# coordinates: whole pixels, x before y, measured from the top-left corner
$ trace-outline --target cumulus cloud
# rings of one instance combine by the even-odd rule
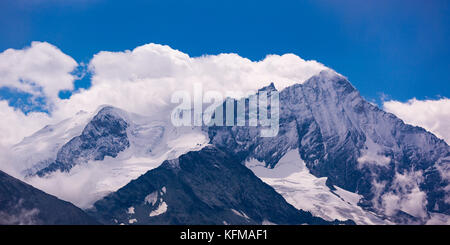
[[[20,50],[12,49],[8,49],[0,54],[0,87],[7,87],[14,88],[35,95],[44,96],[52,100],[58,97],[59,90],[69,90],[73,89],[73,82],[75,78],[71,73],[78,65],[74,59],[62,52],[57,47],[45,42],[32,42],[31,46]]]
[[[450,99],[446,98],[436,100],[422,100],[412,99],[404,103],[397,101],[386,101],[383,105],[384,110],[392,113],[396,115],[404,121],[409,124],[422,127],[433,133],[437,136],[443,139],[448,143],[450,143]]]
[[[281,55],[269,55],[264,60],[255,62],[235,54],[206,55],[199,57],[190,57],[186,54],[166,46],[154,44],[149,44],[135,48],[131,51],[117,52],[101,52],[95,55],[88,66],[94,74],[92,80],[93,87],[84,93],[78,94],[72,98],[70,102],[87,106],[106,104],[116,105],[130,111],[146,114],[151,114],[165,106],[170,106],[170,98],[174,91],[181,90],[192,91],[194,82],[202,85],[203,90],[212,90],[224,93],[228,91],[243,91],[256,90],[273,82],[278,89],[297,83],[301,83],[310,77],[327,68],[316,61],[306,61],[295,55],[291,54]]]
[[[72,116],[81,110],[94,111],[101,105],[107,104],[145,115],[166,116],[171,107],[170,97],[175,90],[192,90],[193,83],[201,84],[204,90],[229,91],[257,90],[273,81],[279,90],[294,83],[301,83],[327,67],[315,61],[306,61],[293,54],[277,55],[269,55],[262,61],[252,61],[235,54],[206,55],[199,57],[191,57],[187,54],[164,45],[152,44],[143,45],[123,52],[100,52],[93,57],[88,66],[92,76],[92,87],[79,91],[66,100],[58,99],[59,90],[73,90],[73,83],[76,78],[72,73],[78,65],[74,59],[60,51],[56,46],[43,42],[33,42],[30,46],[21,50],[9,49],[0,54],[0,87],[11,87],[36,95],[45,96],[51,104],[50,115],[35,113],[24,114],[11,108],[4,102],[0,103],[0,114],[5,118],[0,125],[1,143],[7,144],[16,143],[22,138],[50,123],[54,123]]]
[[[8,88],[29,94],[34,98],[45,98],[45,104],[43,106],[50,110],[60,102],[58,95],[61,90],[72,90],[74,81],[77,77],[71,73],[78,65],[76,61],[71,57],[65,54],[55,46],[45,42],[32,42],[30,46],[20,50],[12,49],[8,49],[0,53],[0,88]],[[60,117],[55,117],[46,113],[38,112],[33,112],[25,114],[20,110],[9,106],[7,101],[0,101],[0,116],[2,119],[0,122],[0,145],[7,146],[18,142],[24,137],[30,135],[47,124],[63,119]]]
[[[183,86],[192,86],[192,81],[204,83],[207,88],[223,91],[227,90],[258,89],[272,81],[280,89],[295,83],[299,83],[326,68],[318,62],[312,61],[306,61],[293,54],[277,55],[269,55],[262,61],[254,62],[235,54],[208,55],[191,58],[186,54],[164,45],[148,44],[136,48],[132,51],[116,52],[101,52],[95,55],[90,63],[90,67],[95,73],[92,84],[109,83],[137,82],[146,81],[155,85],[170,85],[169,90]],[[159,80],[165,78],[172,78],[172,80]]]

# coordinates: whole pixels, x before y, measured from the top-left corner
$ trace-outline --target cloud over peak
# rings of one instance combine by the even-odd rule
[[[306,61],[293,54],[277,55],[269,55],[261,61],[252,61],[233,53],[214,55],[206,55],[198,57],[192,57],[168,46],[151,43],[138,47],[131,51],[115,52],[100,52],[94,56],[90,63],[90,68],[95,74],[92,80],[93,84],[117,82],[138,82],[144,80],[154,83],[156,79],[172,78],[177,87],[186,84],[190,87],[193,79],[212,89],[221,90],[232,87],[257,89],[273,81],[280,89],[295,83],[301,83],[327,67],[315,61]]]
[[[383,107],[384,111],[390,112],[402,119],[405,123],[422,127],[433,133],[437,136],[443,139],[448,143],[450,143],[450,99],[446,98],[435,100],[418,100],[414,98],[406,102],[405,103],[393,100],[384,102]]]
[[[79,78],[73,72],[81,66],[72,58],[54,46],[45,42],[32,42],[31,46],[21,50],[9,49],[0,54],[0,87],[8,87],[40,97],[44,97],[50,112],[49,114],[34,112],[24,115],[21,111],[1,103],[1,114],[6,118],[0,126],[0,144],[8,144],[15,143],[24,137],[50,123],[54,123],[72,116],[81,110],[94,111],[100,106],[106,104],[118,107],[133,112],[148,115],[156,115],[171,107],[170,98],[174,91],[181,90],[192,91],[194,83],[202,85],[204,91],[211,90],[222,92],[256,90],[273,82],[278,89],[297,83],[301,83],[310,77],[327,68],[316,61],[306,61],[293,54],[277,55],[269,55],[261,61],[253,61],[232,53],[194,57],[165,45],[151,43],[137,47],[132,50],[117,52],[102,51],[94,55],[88,65],[91,75],[91,87],[77,91],[70,98],[62,100],[57,96],[61,90],[74,90],[74,81]],[[28,129],[22,129],[26,124]]]

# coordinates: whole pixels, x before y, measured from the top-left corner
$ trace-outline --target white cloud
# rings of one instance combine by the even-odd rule
[[[57,97],[60,90],[69,90],[73,89],[74,76],[70,74],[78,65],[74,59],[62,52],[57,47],[45,42],[32,42],[31,46],[20,50],[8,49],[0,54],[0,87],[7,86],[5,87],[15,88],[34,95],[42,95],[53,101]]]
[[[422,100],[412,99],[405,103],[397,101],[390,101],[384,102],[383,106],[384,110],[393,113],[407,123],[413,125],[422,127],[433,133],[437,136],[443,139],[448,143],[450,143],[450,99],[446,98],[436,100]]]
[[[294,83],[300,83],[313,75],[326,68],[322,65],[314,61],[306,61],[293,54],[286,54],[282,56],[270,55],[260,62],[253,62],[236,54],[229,54],[209,55],[193,58],[184,53],[166,46],[154,44],[148,44],[136,48],[132,51],[118,52],[101,52],[95,55],[90,64],[90,68],[96,72],[93,78],[93,84],[108,83],[139,82],[144,81],[157,86],[168,86],[170,92],[184,86],[192,86],[192,82],[203,82],[206,88],[222,91],[227,90],[258,89],[272,81],[276,84],[278,88],[283,88]],[[169,80],[159,80],[165,78],[173,78]]]
[[[135,48],[131,51],[117,52],[101,52],[95,55],[89,64],[90,70],[94,72],[92,79],[93,87],[84,93],[78,94],[71,99],[71,103],[93,108],[93,105],[108,104],[119,106],[127,110],[143,114],[151,114],[170,104],[170,97],[175,90],[183,90],[192,91],[194,83],[200,83],[204,90],[213,90],[221,92],[230,91],[244,91],[255,90],[274,82],[277,88],[281,89],[295,83],[301,83],[310,77],[318,73],[327,67],[314,61],[306,61],[292,54],[287,54],[282,56],[274,55],[269,55],[263,61],[255,62],[235,54],[228,54],[210,55],[193,58],[184,53],[166,46],[154,44],[149,44]]]
[[[228,54],[210,55],[193,58],[184,53],[166,46],[154,44],[148,44],[136,48],[132,51],[116,52],[100,52],[94,56],[89,65],[89,69],[93,72],[91,89],[75,94],[68,100],[60,101],[54,114],[60,117],[72,115],[81,109],[91,111],[104,104],[120,107],[128,111],[149,115],[169,116],[170,109],[174,106],[170,101],[172,93],[178,90],[192,91],[194,83],[201,84],[204,91],[213,90],[224,93],[228,91],[243,91],[256,90],[273,82],[280,89],[295,83],[301,83],[310,77],[327,68],[318,62],[312,61],[306,61],[292,54],[287,54],[282,56],[270,55],[261,61],[255,62],[235,54]]]
[[[427,201],[426,197],[426,193],[420,190],[419,186],[423,179],[421,171],[416,171],[414,172],[407,172],[403,174],[397,173],[396,174],[389,192],[383,195],[381,198],[382,205],[387,215],[393,215],[399,210],[403,211],[415,217],[421,218],[425,218],[429,215],[426,210]]]
[[[294,83],[301,83],[327,67],[315,61],[306,61],[293,54],[267,56],[263,61],[254,62],[235,54],[208,55],[194,58],[186,54],[163,45],[151,44],[140,46],[131,51],[115,52],[101,51],[90,60],[89,69],[93,72],[92,87],[77,93],[67,100],[59,100],[58,91],[73,88],[74,75],[69,74],[78,66],[76,61],[52,45],[44,42],[33,42],[30,47],[19,50],[9,49],[0,54],[0,87],[7,86],[35,94],[39,94],[35,87],[41,87],[44,95],[51,104],[51,116],[37,113],[24,114],[11,108],[4,102],[0,103],[0,114],[4,119],[0,124],[0,143],[8,144],[16,143],[24,137],[50,123],[54,123],[72,116],[81,110],[94,111],[101,105],[107,104],[145,115],[168,116],[173,106],[170,102],[170,95],[177,90],[192,90],[193,83],[202,83],[204,90],[235,91],[257,90],[273,81],[279,89]]]
[[[52,121],[49,115],[45,113],[39,112],[33,112],[25,115],[21,110],[12,108],[8,105],[7,101],[0,101],[0,145],[8,146],[18,142],[25,136],[30,135],[40,129],[46,124]]]
[[[369,138],[367,138],[365,143],[366,147],[366,148],[361,151],[361,156],[357,159],[358,165],[361,168],[366,165],[370,166],[371,165],[384,166],[386,167],[391,162],[390,158],[382,154],[383,150],[381,145],[377,144],[374,142]]]

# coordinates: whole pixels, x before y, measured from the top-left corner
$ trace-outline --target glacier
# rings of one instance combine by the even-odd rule
[[[260,162],[256,159],[247,160],[245,164],[254,174],[266,183],[271,186],[286,199],[286,201],[298,209],[310,211],[314,215],[329,221],[338,220],[352,220],[361,225],[370,225],[393,224],[374,213],[363,209],[357,205],[362,196],[345,190],[336,186],[329,187],[326,183],[326,177],[318,178],[311,174],[307,168],[305,163],[300,157],[298,149],[292,149],[287,152],[276,164],[274,168],[267,168],[265,162]]]

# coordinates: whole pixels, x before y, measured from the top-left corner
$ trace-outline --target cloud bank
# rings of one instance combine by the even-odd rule
[[[9,49],[0,54],[0,87],[11,87],[38,96],[45,96],[50,114],[35,112],[24,114],[20,110],[10,107],[6,101],[0,101],[0,114],[4,119],[0,124],[0,144],[7,145],[17,143],[24,137],[48,124],[57,122],[72,116],[81,110],[94,111],[101,105],[107,104],[140,114],[165,116],[160,114],[172,107],[170,99],[173,92],[179,90],[191,91],[194,83],[200,83],[204,90],[214,90],[222,92],[230,90],[244,91],[256,90],[273,82],[280,89],[295,83],[301,83],[310,77],[327,68],[316,61],[306,61],[293,54],[277,55],[269,55],[262,61],[252,61],[235,54],[206,55],[199,57],[193,57],[164,45],[148,44],[121,52],[109,52],[103,51],[95,54],[88,65],[89,70],[92,74],[92,86],[88,89],[81,90],[72,95],[69,99],[63,100],[58,97],[60,90],[73,90],[73,84],[77,77],[71,73],[80,65],[76,61],[51,44],[44,42],[33,42],[30,46],[21,50]]]
[[[402,119],[405,123],[422,127],[433,133],[437,136],[443,139],[448,143],[450,143],[450,99],[446,98],[435,100],[418,100],[414,98],[404,103],[397,101],[390,101],[384,102],[383,107],[384,111],[390,112]]]

